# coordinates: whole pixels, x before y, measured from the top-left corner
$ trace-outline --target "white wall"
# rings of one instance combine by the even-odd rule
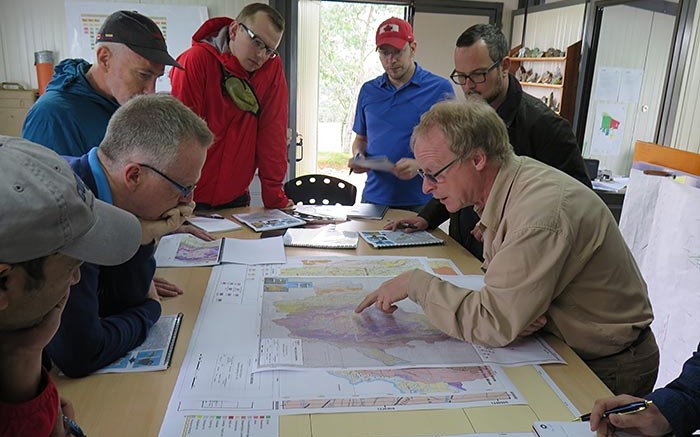
[[[584,156],[599,159],[601,168],[610,169],[613,174],[628,175],[630,170],[635,141],[639,140],[653,142],[660,108],[675,18],[669,15],[623,5],[605,7],[600,35],[600,41],[596,57],[596,63],[583,147]],[[619,154],[615,155],[599,155],[592,153],[591,143],[594,131],[599,127],[596,120],[599,102],[595,98],[597,90],[598,75],[600,67],[606,67],[643,70],[643,77],[638,102],[619,102],[626,107],[624,128]]]
[[[68,52],[67,48],[64,0],[0,0],[0,61],[0,82],[17,82],[26,87],[37,88],[37,82],[34,61],[34,51],[53,50],[56,63],[67,56]],[[207,6],[210,17],[219,16],[236,16],[245,5],[254,1],[234,0],[151,0],[146,2],[142,1],[130,1],[134,3],[184,5]],[[180,53],[170,53],[176,57]]]

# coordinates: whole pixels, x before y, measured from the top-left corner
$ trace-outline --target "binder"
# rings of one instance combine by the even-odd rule
[[[375,204],[364,203],[355,204],[348,212],[346,217],[349,219],[364,219],[381,220],[384,216],[388,210],[388,206]]]
[[[360,236],[369,244],[375,248],[379,249],[384,248],[415,246],[443,244],[443,240],[436,237],[426,231],[418,231],[410,233],[399,231],[382,230],[380,231],[360,231]]]

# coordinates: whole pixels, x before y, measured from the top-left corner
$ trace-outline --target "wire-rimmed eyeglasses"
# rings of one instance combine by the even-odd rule
[[[259,37],[248,27],[244,23],[239,23],[246,33],[250,39],[254,46],[258,51],[264,51],[266,56],[273,60],[279,54],[276,49],[270,47]]]
[[[475,85],[483,83],[486,81],[486,75],[500,64],[502,60],[498,60],[485,70],[474,72],[470,74],[466,74],[453,70],[450,76],[451,80],[456,84],[463,85],[467,84],[467,80],[471,81]]]
[[[181,194],[185,198],[190,196],[196,187],[196,184],[188,186],[183,185],[179,183],[159,170],[150,165],[143,163],[137,163],[138,165],[149,169],[156,173],[165,179],[178,189]]]
[[[422,169],[418,168],[418,174],[421,178],[425,179],[434,184],[438,183],[437,177],[444,172],[451,166],[461,158],[457,157],[451,161],[441,168],[432,174],[427,173]]]

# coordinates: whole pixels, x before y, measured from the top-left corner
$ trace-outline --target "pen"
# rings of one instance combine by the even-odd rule
[[[398,223],[397,226],[398,229],[417,229],[417,226],[413,224],[407,223]]]
[[[77,423],[68,417],[64,415],[63,416],[64,427],[66,431],[66,435],[70,435],[78,437],[87,437],[85,433],[82,430],[77,424]]]
[[[359,152],[357,153],[356,153],[353,159],[355,161],[356,161],[361,158],[361,153]],[[349,175],[351,175],[353,173],[353,169],[351,168],[350,167]]]
[[[210,214],[198,213],[193,214],[197,217],[209,218],[216,219],[224,219],[224,217],[219,214],[215,213]]]
[[[643,411],[649,406],[653,404],[653,401],[647,400],[640,401],[616,407],[605,411],[602,416],[602,418],[607,418],[611,414],[631,414]],[[590,413],[581,416],[573,421],[585,422],[590,420]]]

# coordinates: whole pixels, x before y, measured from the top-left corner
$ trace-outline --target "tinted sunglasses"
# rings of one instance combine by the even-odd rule
[[[247,80],[236,77],[228,73],[220,63],[220,67],[222,72],[222,81],[221,85],[223,89],[240,109],[244,111],[249,112],[257,116],[261,110],[259,102],[250,84]]]

